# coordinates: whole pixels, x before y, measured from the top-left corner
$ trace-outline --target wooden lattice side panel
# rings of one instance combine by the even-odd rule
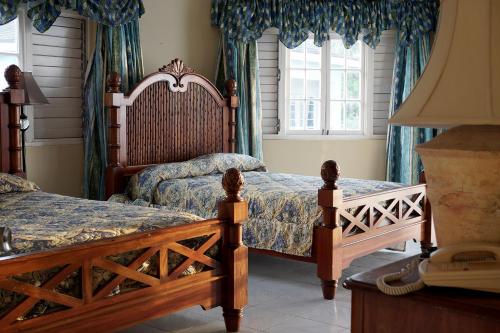
[[[340,222],[343,229],[342,237],[351,237],[369,233],[376,233],[385,232],[392,229],[396,229],[417,222],[422,222],[425,218],[424,212],[426,200],[426,195],[425,186],[419,185],[404,190],[392,191],[382,194],[360,197],[362,198],[347,199],[339,209]]]
[[[75,313],[83,313],[119,301],[170,290],[188,288],[191,284],[211,279],[223,278],[223,270],[221,257],[223,226],[221,222],[201,227],[198,231],[170,235],[164,230],[158,233],[154,232],[143,238],[136,236],[129,242],[124,242],[123,246],[107,241],[111,246],[98,246],[89,250],[89,245],[79,247],[80,251],[70,252],[61,252],[61,256],[54,256],[53,260],[39,260],[44,263],[32,271],[18,271],[14,274],[0,274],[0,330],[30,327],[41,321],[66,318]]]

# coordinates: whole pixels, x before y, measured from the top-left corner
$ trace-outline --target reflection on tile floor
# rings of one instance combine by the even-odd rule
[[[259,332],[277,333],[281,332],[294,333],[322,333],[349,332],[350,324],[350,291],[339,286],[335,302],[323,300],[319,281],[316,277],[316,265],[260,255],[250,254],[249,261],[249,305],[245,308],[242,333]],[[144,323],[126,330],[121,333],[162,333],[166,332],[193,333],[214,333],[225,332],[221,309],[217,308],[207,311],[197,307]],[[409,241],[406,253],[387,251],[381,251],[353,261],[350,267],[344,271],[341,283],[348,276],[396,261],[419,252],[419,246]]]

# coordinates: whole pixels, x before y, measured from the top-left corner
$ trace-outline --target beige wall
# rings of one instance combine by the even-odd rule
[[[56,145],[34,146],[28,147],[26,152],[27,162],[27,175],[29,179],[35,182],[45,191],[74,196],[80,196],[81,192],[83,175],[83,144],[69,144],[67,145]]]
[[[377,139],[343,140],[279,140],[269,139],[264,141],[264,160],[270,171],[275,171],[291,173],[298,173],[308,175],[319,176],[321,164],[326,160],[331,159],[336,160],[339,165],[343,177],[348,177],[364,179],[376,179],[383,180],[385,177],[385,140]]]
[[[151,73],[174,58],[181,58],[185,64],[211,80],[215,78],[216,59],[219,37],[218,29],[211,26],[210,19],[210,0],[145,0],[144,3],[146,12],[140,20],[140,31],[145,73]]]

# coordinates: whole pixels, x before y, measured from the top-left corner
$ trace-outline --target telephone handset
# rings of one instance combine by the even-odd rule
[[[401,272],[385,275],[378,278],[377,285],[382,292],[392,295],[401,295],[421,289],[426,285],[431,286],[453,287],[495,292],[500,294],[500,244],[474,243],[455,245],[442,248],[432,253],[430,258],[423,260],[419,265],[417,260],[408,265]],[[420,278],[418,281],[408,284],[400,286],[392,286],[386,283],[388,282],[399,280],[409,275],[418,268]]]

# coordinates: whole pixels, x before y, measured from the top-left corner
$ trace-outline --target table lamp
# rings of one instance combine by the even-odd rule
[[[49,103],[36,82],[31,72],[23,72],[22,87],[24,90],[25,102],[21,108],[21,114],[20,118],[21,124],[22,150],[22,158],[23,172],[27,173],[26,172],[25,139],[25,133],[28,129],[30,125],[28,118],[24,111],[24,105],[34,105],[49,104]]]
[[[428,186],[428,196],[433,212],[437,242],[439,247],[470,242],[500,242],[500,0],[442,0],[438,28],[430,59],[420,79],[409,96],[389,122],[393,124],[420,127],[451,128],[429,142],[419,145],[416,149],[422,159]]]

